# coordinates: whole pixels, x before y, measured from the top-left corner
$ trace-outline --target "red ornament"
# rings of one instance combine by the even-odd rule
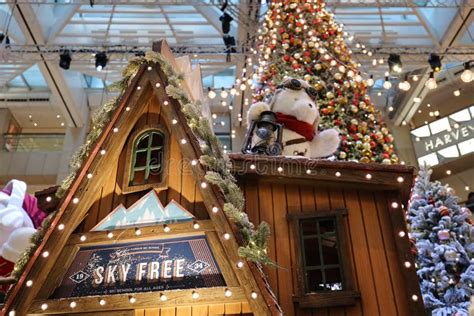
[[[321,111],[321,113],[325,115],[329,114],[329,110],[327,108],[323,108]]]
[[[370,144],[371,148],[375,148],[376,147],[376,143],[373,141],[371,141]]]
[[[445,206],[441,206],[439,209],[439,214],[442,216],[448,216],[449,214],[449,209]]]
[[[288,62],[290,60],[290,56],[288,55],[284,55],[283,58],[284,61]]]

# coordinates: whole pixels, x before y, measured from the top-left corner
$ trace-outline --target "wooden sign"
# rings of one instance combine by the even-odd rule
[[[53,298],[59,298],[130,293],[225,286],[225,282],[207,241],[205,235],[187,237],[105,245],[82,247],[77,254],[62,282],[53,295]]]

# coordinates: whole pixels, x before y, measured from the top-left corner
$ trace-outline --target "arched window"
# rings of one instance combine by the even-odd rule
[[[165,141],[165,134],[161,131],[157,129],[151,129],[144,132],[137,137],[134,142],[130,169],[129,186],[143,185],[162,182],[163,178]]]

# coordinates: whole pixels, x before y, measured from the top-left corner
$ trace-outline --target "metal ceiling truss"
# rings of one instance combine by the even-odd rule
[[[351,8],[354,7],[406,7],[429,8],[448,8],[459,7],[463,0],[417,0],[412,2],[407,0],[327,0],[326,2],[328,6],[347,7]],[[148,6],[153,5],[176,5],[209,6],[220,6],[223,0],[136,0],[94,0],[94,5],[144,5]],[[52,4],[50,0],[7,0],[3,3],[30,4]],[[90,5],[90,0],[70,0],[66,1],[59,1],[54,4],[60,5]],[[242,0],[238,1],[229,1],[230,3],[235,5],[244,4],[255,4],[255,2],[251,0]],[[470,7],[474,7],[471,3]]]

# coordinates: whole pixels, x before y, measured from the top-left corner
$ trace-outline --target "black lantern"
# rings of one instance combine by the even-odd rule
[[[258,120],[252,121],[251,125],[247,132],[242,150],[243,153],[250,154],[255,154],[275,156],[281,154],[283,148],[282,143],[282,124],[277,123],[276,114],[271,111],[263,111],[260,115]]]

